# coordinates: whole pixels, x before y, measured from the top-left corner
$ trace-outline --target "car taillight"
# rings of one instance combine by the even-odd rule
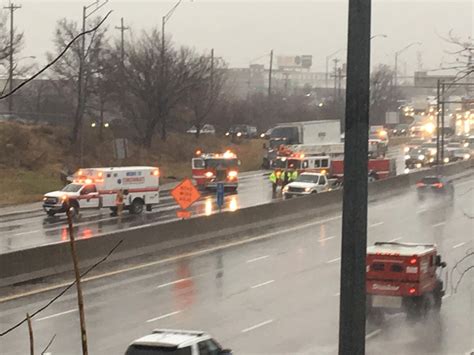
[[[439,189],[443,188],[443,183],[436,183],[432,185],[434,187]]]
[[[420,182],[419,181],[416,185],[416,187],[423,187],[426,185],[424,183]]]
[[[409,287],[409,294],[413,295],[414,294],[416,293],[416,288],[415,287],[411,287],[410,289]]]
[[[409,262],[410,265],[415,265],[417,262],[419,260],[415,257],[414,257],[410,259]]]

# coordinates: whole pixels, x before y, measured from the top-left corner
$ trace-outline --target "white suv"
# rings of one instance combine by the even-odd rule
[[[125,355],[232,355],[232,351],[227,349],[223,349],[216,341],[212,339],[210,335],[201,331],[176,330],[164,329],[157,329],[150,334],[136,340],[131,343],[127,349]]]
[[[330,190],[329,183],[327,178],[325,174],[319,173],[315,173],[305,172],[298,176],[296,180],[290,183],[283,188],[283,197],[286,199],[295,196],[299,196],[312,194],[324,192]]]

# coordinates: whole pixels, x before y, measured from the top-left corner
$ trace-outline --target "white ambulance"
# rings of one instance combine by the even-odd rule
[[[48,193],[43,197],[43,209],[50,216],[60,213],[66,213],[66,203],[68,200],[73,214],[77,214],[80,209],[97,208],[110,208],[114,213],[116,210],[116,196],[121,189],[124,197],[124,208],[133,214],[141,214],[145,206],[147,211],[151,211],[153,205],[159,204],[159,168],[155,167],[139,166],[136,167],[116,167],[81,169],[76,172],[73,176],[73,182],[64,187],[62,190]]]

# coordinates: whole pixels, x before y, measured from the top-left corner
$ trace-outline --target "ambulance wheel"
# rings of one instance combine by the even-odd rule
[[[130,207],[130,212],[133,214],[140,214],[143,212],[144,206],[144,201],[139,198],[135,198],[137,199],[133,200],[132,204]]]

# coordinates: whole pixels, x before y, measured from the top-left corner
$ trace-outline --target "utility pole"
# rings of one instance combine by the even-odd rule
[[[437,146],[436,151],[436,164],[439,165],[440,163],[440,99],[441,101],[440,92],[441,83],[440,85],[440,79],[438,79],[437,82],[437,95],[436,116],[436,123],[437,137],[436,142]]]
[[[212,48],[211,51],[211,61],[210,76],[211,86],[211,90],[213,90],[213,84],[214,68],[214,48]]]
[[[268,97],[271,97],[272,93],[272,79],[273,55],[273,48],[270,53],[270,60],[269,69],[268,86]]]
[[[125,27],[124,24],[124,19],[122,16],[121,20],[121,24],[120,26],[116,26],[115,29],[117,29],[121,31],[121,60],[122,68],[124,65],[125,52],[124,47],[124,32],[129,29],[129,27]]]
[[[442,97],[441,106],[441,141],[440,145],[441,153],[441,165],[444,165],[444,139],[445,113],[445,84],[443,81],[441,84],[441,99]]]
[[[345,143],[343,207],[342,228],[340,302],[339,337],[339,355],[365,355],[366,297],[365,273],[366,269],[368,183],[368,142],[369,120],[370,64],[371,0],[349,0],[349,8],[347,70],[345,123]]]
[[[10,39],[9,62],[9,92],[11,93],[13,90],[14,68],[13,62],[14,48],[14,11],[21,8],[21,5],[16,5],[11,2],[9,6],[5,6],[4,9],[8,9],[10,12]],[[9,95],[8,101],[9,113],[12,114],[13,108],[13,95]]]
[[[334,102],[338,101],[337,92],[337,65],[339,61],[340,60],[336,58],[333,60],[334,64]]]

